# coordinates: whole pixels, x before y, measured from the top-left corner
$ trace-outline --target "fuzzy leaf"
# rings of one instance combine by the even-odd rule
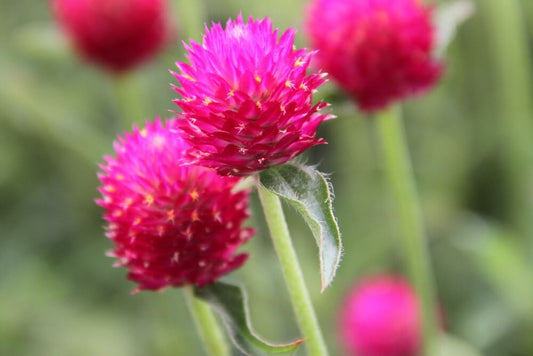
[[[436,43],[436,48],[435,52],[438,57],[442,57],[455,36],[459,26],[473,15],[475,11],[475,4],[470,0],[456,0],[456,1],[444,4],[439,6],[435,14],[436,34],[437,38]]]
[[[271,168],[260,173],[260,182],[264,187],[292,205],[302,216],[312,231],[319,249],[322,292],[328,287],[334,278],[341,259],[342,249],[341,237],[337,221],[332,209],[333,190],[325,175],[317,170],[312,166],[308,166],[295,162],[291,162]]]
[[[294,353],[303,341],[303,339],[299,339],[290,343],[282,344],[273,344],[265,341],[254,333],[251,323],[249,315],[246,295],[243,289],[235,285],[222,282],[216,282],[216,283],[195,289],[195,295],[210,304],[221,317],[228,330],[232,340],[237,348],[247,355],[257,356],[269,354]]]

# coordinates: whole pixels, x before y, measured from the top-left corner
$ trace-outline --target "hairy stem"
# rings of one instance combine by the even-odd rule
[[[270,232],[282,269],[291,300],[297,319],[300,329],[304,336],[306,345],[309,355],[314,356],[326,356],[328,353],[309,294],[305,285],[301,268],[294,250],[280,200],[275,194],[258,184],[258,189],[259,195]]]

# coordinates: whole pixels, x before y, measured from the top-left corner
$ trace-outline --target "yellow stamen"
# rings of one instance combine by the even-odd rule
[[[199,196],[199,194],[197,190],[195,189],[189,193],[190,196],[193,201],[194,201],[198,200]]]
[[[193,222],[200,221],[198,213],[196,210],[194,210],[191,215],[191,219]]]
[[[127,208],[133,203],[133,199],[131,198],[127,198],[125,199],[123,204],[125,208]]]
[[[181,76],[193,82],[196,82],[196,79],[195,79],[189,75],[188,74],[184,74]]]
[[[146,195],[144,202],[145,204],[150,206],[151,205],[152,205],[154,201],[154,197],[150,194]]]
[[[175,214],[174,209],[172,209],[167,211],[167,220],[173,222],[175,221]]]

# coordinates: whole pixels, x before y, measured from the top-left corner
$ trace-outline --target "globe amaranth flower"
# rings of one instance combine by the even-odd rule
[[[377,276],[362,281],[349,293],[339,311],[339,333],[340,339],[348,355],[361,356],[417,356],[421,347],[421,323],[419,317],[417,297],[407,282],[398,277],[388,276]]]
[[[289,28],[278,40],[278,30],[273,30],[270,19],[255,20],[251,17],[245,23],[240,14],[235,21],[229,19],[224,30],[220,24],[213,24],[206,32],[201,45],[191,41],[190,46],[185,45],[188,52],[187,58],[190,63],[177,62],[180,73],[173,73],[181,85],[174,88],[183,98],[173,101],[183,110],[175,125],[185,133],[184,138],[191,146],[191,157],[197,164],[212,168],[222,175],[248,175],[288,161],[314,145],[325,143],[323,139],[315,138],[317,128],[321,122],[333,116],[318,112],[328,104],[321,103],[312,104],[313,91],[325,81],[325,73],[306,74],[312,54],[304,49],[295,50],[293,46],[295,31]]]
[[[318,50],[317,64],[331,75],[345,91],[353,97],[363,111],[371,111],[383,108],[392,102],[425,91],[434,85],[442,74],[443,64],[432,57],[435,38],[434,29],[431,20],[431,7],[423,6],[421,0],[313,0],[307,12],[306,27],[312,46]]]
[[[171,38],[173,28],[168,13],[166,0],[52,0],[53,10],[59,22],[69,36],[78,52],[88,60],[104,67],[113,72],[121,72],[129,69],[156,54]]]
[[[248,215],[248,191],[235,191],[237,177],[222,177],[207,168],[181,164],[188,145],[169,129],[170,123],[162,124],[158,119],[153,123],[149,123],[141,130],[134,128],[133,133],[127,133],[115,143],[116,157],[106,157],[99,178],[102,184],[99,189],[103,197],[96,202],[105,209],[104,217],[107,222],[107,236],[116,244],[110,255],[118,259],[117,266],[125,266],[129,271],[128,278],[138,283],[137,290],[158,290],[168,286],[196,285],[200,287],[241,266],[248,256],[244,254],[235,254],[236,250],[253,235],[253,229],[241,227]]]

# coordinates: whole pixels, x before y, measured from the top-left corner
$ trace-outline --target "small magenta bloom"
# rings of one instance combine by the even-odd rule
[[[173,88],[183,97],[174,101],[183,111],[175,122],[177,127],[185,133],[184,138],[191,146],[191,157],[197,164],[215,169],[219,174],[241,176],[251,174],[285,162],[297,156],[314,145],[325,143],[323,139],[315,138],[317,128],[322,121],[333,117],[319,112],[327,103],[312,104],[312,94],[325,80],[325,74],[306,74],[313,53],[293,49],[295,30],[289,29],[278,38],[278,30],[273,30],[270,19],[256,20],[250,17],[246,24],[240,14],[235,21],[229,20],[224,30],[220,24],[213,24],[206,32],[201,45],[192,41],[189,46],[185,45],[188,52],[187,58],[190,63],[176,62],[181,73],[173,73],[182,86]]]
[[[110,255],[118,259],[117,266],[126,266],[129,271],[128,278],[138,283],[138,287],[133,291],[146,290],[159,290],[168,286],[196,285],[200,287],[241,266],[248,256],[244,254],[235,254],[236,249],[253,236],[253,229],[241,227],[248,216],[248,191],[232,191],[239,179],[234,177],[222,177],[207,168],[181,164],[188,146],[169,128],[170,122],[163,125],[158,119],[153,123],[147,123],[146,128],[126,134],[115,142],[116,157],[106,157],[99,178],[102,184],[99,189],[103,197],[96,202],[105,209],[104,217],[107,222],[107,235],[116,245]]]
[[[88,60],[104,67],[113,72],[120,72],[130,69],[141,62],[155,55],[170,39],[172,32],[172,27],[168,12],[166,0],[52,0],[53,10],[58,20],[71,39],[75,48]]]
[[[328,72],[355,100],[363,111],[371,111],[383,108],[392,102],[429,89],[437,82],[443,71],[443,64],[432,57],[432,53],[435,42],[435,34],[431,19],[431,7],[422,6],[422,0],[313,0],[309,8],[306,24],[307,31],[313,48],[318,49],[317,61],[319,66]]]
[[[359,356],[415,356],[419,354],[421,343],[421,336],[417,297],[409,285],[402,278],[390,276],[379,276],[361,281],[347,297],[339,312],[339,323],[340,339],[348,355]]]

